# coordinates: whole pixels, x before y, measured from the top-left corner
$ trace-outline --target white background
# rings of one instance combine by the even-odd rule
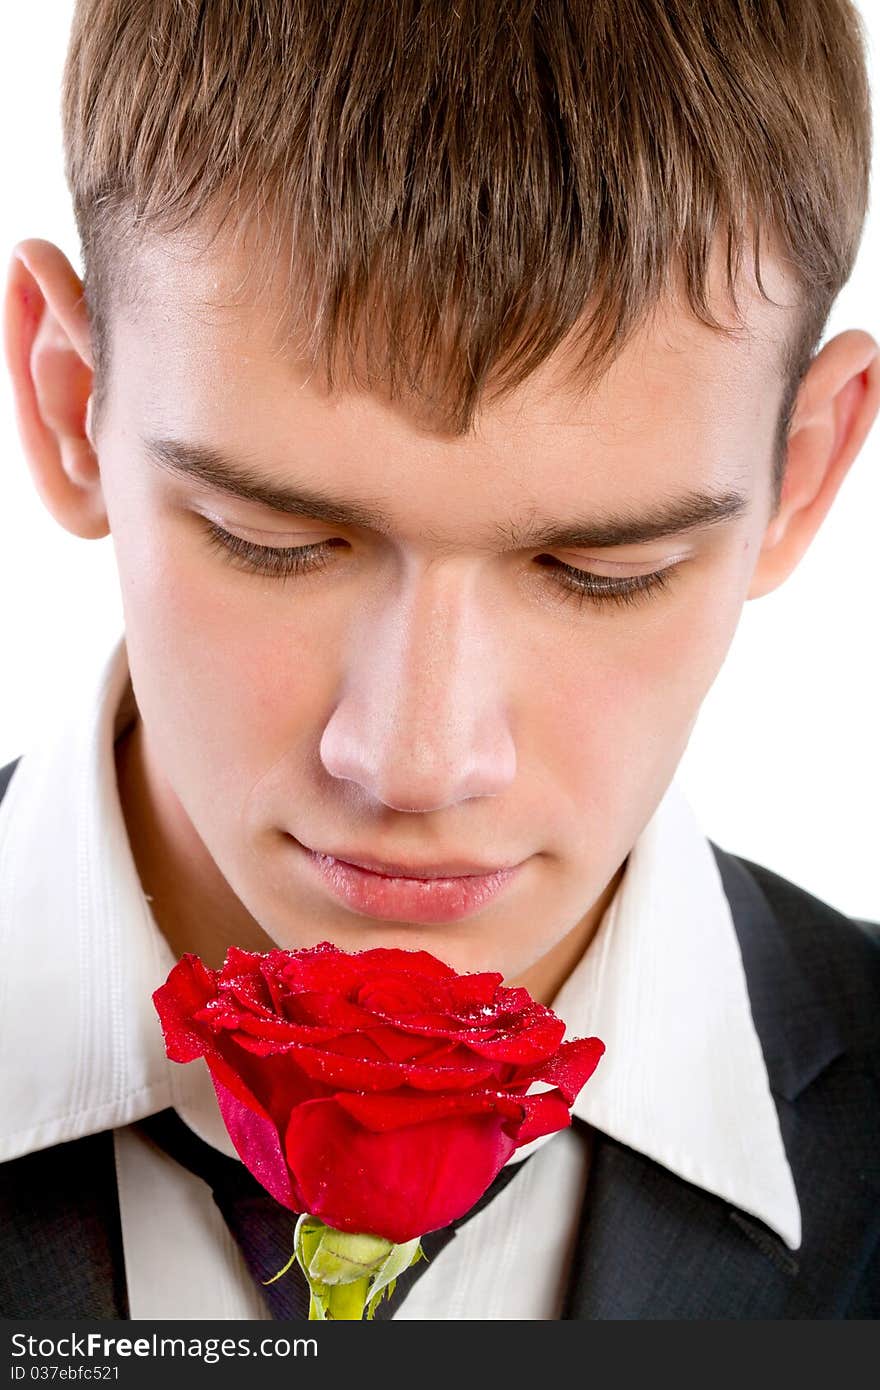
[[[880,516],[880,424],[848,475],[824,525],[795,572],[776,592],[747,603],[726,663],[705,702],[678,774],[707,834],[725,848],[765,864],[851,915],[880,920],[878,857],[880,758],[878,682],[878,520]],[[123,620],[111,539],[82,542],[56,525],[36,493],[20,446],[6,371],[0,385],[0,618],[0,767],[25,750],[105,652]],[[58,243],[81,274],[79,246],[62,168],[59,91],[73,0],[41,0],[37,5],[4,5],[0,25],[0,155],[1,166],[0,243],[4,274],[15,242],[36,235]],[[826,334],[861,326],[880,338],[880,215],[872,209],[853,278],[838,299]],[[880,75],[880,4],[861,0],[869,37],[877,142]]]

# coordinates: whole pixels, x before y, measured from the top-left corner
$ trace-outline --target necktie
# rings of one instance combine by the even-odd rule
[[[271,1197],[240,1160],[229,1157],[198,1137],[171,1106],[136,1123],[135,1127],[188,1170],[209,1183],[216,1204],[240,1248],[246,1264],[274,1320],[308,1320],[309,1287],[297,1262],[281,1278],[265,1287],[262,1283],[286,1264],[292,1253],[296,1214]],[[376,1310],[375,1319],[390,1319],[416,1281],[464,1223],[485,1207],[528,1162],[527,1158],[502,1168],[481,1198],[469,1211],[446,1227],[426,1234],[420,1243],[428,1260],[421,1260],[398,1277],[393,1296],[383,1298]]]

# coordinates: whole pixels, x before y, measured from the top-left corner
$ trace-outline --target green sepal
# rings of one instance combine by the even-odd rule
[[[418,1238],[398,1245],[378,1236],[339,1231],[326,1225],[320,1219],[303,1212],[297,1220],[294,1233],[294,1252],[283,1268],[263,1284],[272,1283],[289,1269],[295,1261],[299,1263],[310,1289],[309,1320],[351,1320],[372,1319],[381,1298],[392,1295],[400,1274],[425,1256]]]
[[[326,1226],[308,1263],[309,1276],[326,1284],[341,1285],[351,1284],[361,1277],[371,1278],[377,1267],[382,1267],[395,1247],[392,1242],[380,1237],[339,1232]]]
[[[326,1284],[310,1276],[309,1267],[317,1252],[325,1229],[324,1223],[304,1212],[297,1220],[294,1236],[294,1257],[300,1265],[309,1286],[310,1292],[309,1320],[326,1320],[328,1316],[328,1299],[329,1291]]]
[[[372,1319],[378,1305],[383,1297],[393,1295],[397,1279],[405,1270],[415,1264],[421,1259],[426,1257],[421,1247],[419,1237],[409,1242],[393,1246],[389,1255],[382,1267],[373,1278],[368,1293],[367,1318]]]

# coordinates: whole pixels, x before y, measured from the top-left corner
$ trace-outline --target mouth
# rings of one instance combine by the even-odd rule
[[[419,881],[465,877],[487,877],[516,866],[512,865],[484,865],[468,862],[462,859],[450,859],[422,865],[380,861],[357,853],[339,852],[325,852],[312,849],[311,852],[388,878],[405,878]]]
[[[405,873],[397,872],[397,866],[383,864],[381,870],[308,848],[290,836],[291,842],[296,845],[321,883],[336,899],[360,914],[378,919],[426,924],[458,920],[475,914],[507,888],[517,876],[522,864],[475,871],[464,867],[462,861],[454,861],[454,871],[446,872],[447,864],[420,867],[418,874],[408,865]]]

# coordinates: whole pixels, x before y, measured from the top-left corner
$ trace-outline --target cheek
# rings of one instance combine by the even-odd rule
[[[690,724],[722,665],[734,634],[742,606],[742,598],[736,586],[717,581],[694,590],[688,601],[683,601],[634,646],[631,660],[620,680],[648,734],[652,722],[669,733]]]
[[[728,574],[711,582],[697,580],[675,601],[660,601],[653,612],[601,614],[585,619],[583,636],[567,643],[564,668],[557,658],[546,665],[558,674],[542,693],[540,718],[544,748],[542,780],[566,790],[569,814],[592,809],[596,816],[591,829],[608,821],[624,824],[628,812],[661,796],[681,757],[700,706],[725,659],[742,607],[743,595],[739,578]]]
[[[175,787],[191,813],[216,818],[220,797],[239,812],[243,788],[250,789],[284,756],[294,760],[323,712],[332,707],[334,635],[329,614],[318,616],[314,600],[299,596],[295,586],[241,573],[192,539],[156,523],[117,544],[130,665],[137,699],[164,767],[174,768]]]

